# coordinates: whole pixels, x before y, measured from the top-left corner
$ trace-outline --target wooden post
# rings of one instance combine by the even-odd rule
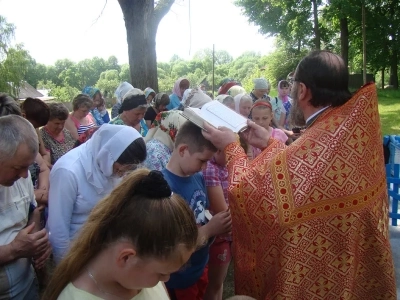
[[[213,44],[213,52],[212,69],[212,94],[214,98],[215,94],[214,96],[215,85],[215,81],[214,77],[215,69],[215,44]]]

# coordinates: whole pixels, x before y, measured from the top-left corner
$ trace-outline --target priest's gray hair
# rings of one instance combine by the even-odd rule
[[[26,144],[33,155],[36,156],[38,152],[39,145],[37,133],[31,123],[22,117],[17,115],[7,115],[9,116],[0,117],[0,162],[11,159],[13,158],[20,144]]]

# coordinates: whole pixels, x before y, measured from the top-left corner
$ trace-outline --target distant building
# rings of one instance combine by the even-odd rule
[[[49,97],[48,95],[48,91],[46,95],[43,94],[37,90],[35,88],[25,81],[24,80],[19,88],[19,91],[17,96],[18,100],[23,101],[27,98],[29,97],[33,98],[37,98],[43,101],[49,101],[55,99],[54,97]]]

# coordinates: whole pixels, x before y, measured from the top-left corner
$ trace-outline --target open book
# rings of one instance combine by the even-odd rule
[[[243,131],[247,128],[247,121],[248,119],[237,113],[223,104],[216,100],[214,100],[204,105],[201,109],[197,108],[193,108],[189,107],[185,108],[182,114],[187,119],[201,128],[204,129],[203,125],[205,121],[216,128],[224,126],[228,128],[237,133]]]

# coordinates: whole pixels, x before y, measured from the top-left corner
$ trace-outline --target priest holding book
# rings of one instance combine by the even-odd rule
[[[216,128],[205,123],[203,135],[219,149],[225,151],[229,173],[229,201],[233,224],[233,251],[235,259],[235,282],[236,294],[244,294],[259,299],[396,299],[396,289],[393,262],[388,232],[388,202],[376,89],[374,84],[366,85],[352,96],[348,89],[348,70],[343,60],[339,56],[327,51],[315,51],[306,56],[299,64],[294,75],[291,116],[293,125],[306,126],[305,132],[296,142],[288,146],[270,137],[270,132],[248,120],[249,129],[240,134],[248,143],[263,150],[251,163],[237,141],[237,134],[226,128]]]

